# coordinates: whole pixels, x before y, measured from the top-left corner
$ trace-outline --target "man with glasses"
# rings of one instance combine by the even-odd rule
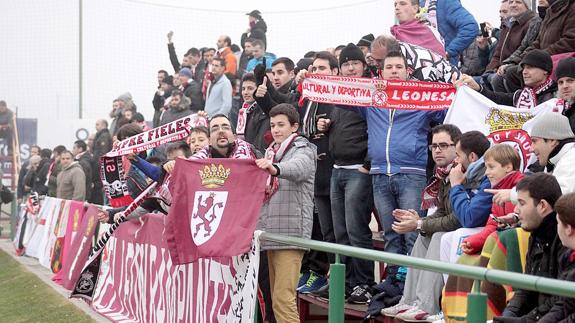
[[[214,58],[211,63],[212,73],[214,78],[207,90],[205,110],[210,117],[219,114],[229,115],[232,105],[232,86],[230,81],[224,74],[226,67],[226,61],[222,58]]]
[[[482,156],[490,146],[488,139],[481,132],[472,131],[461,134],[454,125],[439,125],[432,129],[432,143],[429,147],[437,167],[431,182],[424,191],[424,198],[437,196],[437,208],[434,214],[421,219],[414,210],[397,210],[393,213],[396,220],[392,229],[400,234],[417,230],[419,234],[412,251],[412,256],[439,261],[446,248],[446,238],[460,228],[480,225],[484,224],[490,211],[492,194],[483,191],[491,185],[485,174],[485,168]],[[439,300],[444,283],[443,275],[409,268],[406,280],[403,296],[399,304],[383,309],[382,314],[407,321],[433,321],[441,317]]]
[[[214,116],[210,119],[208,128],[210,133],[209,142],[209,146],[206,147],[197,152],[189,158],[195,159],[212,158],[228,158],[251,159],[261,158],[263,155],[256,150],[252,145],[236,137],[230,121],[227,115],[219,114]],[[172,173],[175,163],[173,160],[164,164],[163,168],[168,173]]]

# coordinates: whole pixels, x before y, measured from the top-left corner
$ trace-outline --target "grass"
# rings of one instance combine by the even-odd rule
[[[79,310],[61,295],[57,293],[54,289],[46,284],[7,254],[0,250],[0,322],[94,322],[89,316]]]

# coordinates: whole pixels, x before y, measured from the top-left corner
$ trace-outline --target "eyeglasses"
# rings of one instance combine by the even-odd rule
[[[230,125],[215,125],[210,128],[210,131],[217,131],[221,130],[222,131],[231,131],[232,129]]]
[[[429,150],[433,152],[434,151],[435,151],[438,147],[440,151],[443,151],[447,149],[452,146],[455,146],[455,144],[441,143],[437,144],[432,144],[428,146]]]

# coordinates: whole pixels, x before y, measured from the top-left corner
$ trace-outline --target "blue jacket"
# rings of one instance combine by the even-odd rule
[[[485,225],[491,211],[493,194],[483,191],[492,187],[488,178],[484,175],[485,171],[483,157],[481,159],[471,164],[467,172],[466,179],[466,185],[460,185],[452,186],[449,197],[451,202],[452,208],[462,227],[467,228],[471,228],[480,227]],[[479,183],[479,187],[475,184],[467,185],[470,183]]]
[[[368,155],[371,162],[370,174],[383,174],[408,173],[425,175],[426,173],[428,143],[427,138],[430,128],[430,122],[435,121],[441,123],[445,117],[447,110],[431,112],[415,110],[403,110],[368,107],[369,108],[351,108],[358,112],[366,119],[368,127]]]
[[[154,165],[150,163],[144,159],[138,156],[136,156],[136,160],[132,160],[132,165],[138,168],[141,172],[154,181],[158,181],[160,177],[161,173],[161,168],[158,166]]]
[[[459,60],[459,56],[475,39],[478,33],[479,27],[473,16],[464,8],[459,0],[437,0],[437,10],[436,14],[439,33],[443,37],[445,44],[445,49],[450,58],[450,63],[456,65]],[[420,0],[421,7],[425,5],[426,0]]]
[[[255,58],[250,59],[247,64],[246,69],[247,72],[253,72],[253,71],[257,64],[263,63],[263,57],[259,59]],[[275,60],[276,59],[276,55],[272,53],[265,53],[264,57],[266,58],[266,69],[267,69],[271,68],[272,64]]]

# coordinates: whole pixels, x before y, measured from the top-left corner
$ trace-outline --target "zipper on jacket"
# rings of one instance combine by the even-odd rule
[[[389,157],[389,149],[390,137],[393,124],[393,120],[396,109],[390,109],[389,114],[389,125],[387,133],[386,142],[386,154],[387,170],[387,174],[391,174],[391,165]]]

